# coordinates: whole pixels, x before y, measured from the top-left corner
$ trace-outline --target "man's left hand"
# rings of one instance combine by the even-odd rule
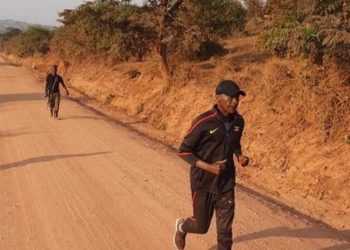
[[[242,167],[246,167],[249,163],[249,158],[245,156],[241,155],[239,156],[238,157],[238,161]]]

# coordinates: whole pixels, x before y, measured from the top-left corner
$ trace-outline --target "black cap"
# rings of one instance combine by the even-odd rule
[[[216,89],[216,95],[219,95],[224,94],[228,96],[235,96],[239,95],[246,96],[246,94],[244,91],[240,90],[239,86],[233,81],[231,80],[224,80],[220,82],[219,83]]]

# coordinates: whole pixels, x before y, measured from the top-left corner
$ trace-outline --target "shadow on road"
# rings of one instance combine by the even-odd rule
[[[19,67],[19,65],[14,64],[7,62],[0,62],[0,67],[4,66],[8,66]]]
[[[319,249],[322,250],[349,250],[350,248],[350,243],[344,243],[346,244],[341,244],[325,248]]]
[[[142,120],[138,120],[130,122],[126,122],[123,124],[128,125],[141,124],[145,124],[148,122],[144,119],[140,119]]]
[[[36,134],[35,132],[28,132],[27,133],[26,128],[16,128],[18,129],[13,129],[9,131],[0,131],[0,138],[15,137],[23,135]]]
[[[50,162],[59,159],[69,158],[80,157],[86,157],[98,155],[107,154],[112,152],[96,152],[94,153],[79,154],[63,155],[52,155],[48,156],[36,157],[31,158],[16,162],[3,165],[0,165],[0,171],[12,168],[22,167],[26,166],[30,164],[37,163]]]
[[[58,119],[61,120],[67,120],[82,119],[100,120],[105,120],[104,118],[95,116],[65,116],[67,117],[62,117]]]
[[[275,228],[271,228],[237,237],[233,239],[234,244],[249,241],[265,238],[274,237],[284,237],[304,239],[331,239],[348,241],[348,243],[338,245],[326,248],[320,249],[321,250],[334,250],[349,249],[350,243],[347,238],[350,234],[350,230],[339,231],[340,235],[335,232],[332,232],[326,229],[319,227],[314,227],[298,229],[291,229],[284,227],[277,227]],[[217,246],[216,245],[209,248],[209,250],[215,250]]]
[[[43,98],[43,94],[37,93],[24,93],[20,94],[6,94],[0,95],[0,104],[4,103],[22,101],[28,101],[45,100],[45,98]]]

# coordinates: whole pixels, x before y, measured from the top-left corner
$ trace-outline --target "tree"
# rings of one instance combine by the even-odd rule
[[[17,36],[21,34],[23,32],[20,29],[11,27],[7,27],[9,28],[6,28],[6,32],[5,33],[0,35],[1,40],[2,42],[6,41],[15,36]]]
[[[313,4],[309,5],[309,9],[304,8],[304,18],[299,18],[300,12],[297,17],[284,19],[280,19],[273,28],[263,34],[263,42],[267,48],[271,49],[279,55],[284,56],[301,56],[306,57],[312,62],[322,64],[325,59],[334,59],[337,61],[350,61],[350,7],[346,0],[313,0]]]
[[[158,13],[159,35],[159,45],[158,52],[160,56],[161,60],[162,69],[160,70],[164,73],[164,77],[168,79],[170,72],[169,73],[168,54],[168,45],[167,38],[168,30],[171,29],[171,23],[174,19],[174,16],[184,0],[159,0],[161,1],[155,0],[150,0],[149,3],[152,7],[158,8]]]
[[[156,6],[157,10],[160,43],[159,50],[162,60],[163,70],[169,76],[169,54],[186,54],[186,59],[191,58],[198,58],[204,50],[209,48],[208,43],[213,45],[218,38],[224,37],[229,35],[234,31],[244,28],[245,18],[245,11],[241,3],[235,0],[215,0],[209,1],[205,0],[189,1],[182,1],[178,0],[168,1],[158,1],[154,0],[149,2],[151,6]]]

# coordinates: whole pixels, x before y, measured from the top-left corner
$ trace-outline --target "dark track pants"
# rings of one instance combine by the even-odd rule
[[[60,104],[60,94],[58,93],[52,93],[51,95],[50,93],[49,101],[49,105],[51,113],[51,115],[54,111],[55,115],[57,115],[59,110]]]
[[[182,230],[187,233],[204,234],[208,231],[214,211],[215,211],[217,224],[217,242],[218,240],[217,250],[230,250],[232,246],[232,226],[234,215],[234,210],[235,206],[234,199],[234,189],[229,191],[221,194],[217,194],[200,191],[192,192],[194,216],[190,218],[187,218],[182,226]]]

